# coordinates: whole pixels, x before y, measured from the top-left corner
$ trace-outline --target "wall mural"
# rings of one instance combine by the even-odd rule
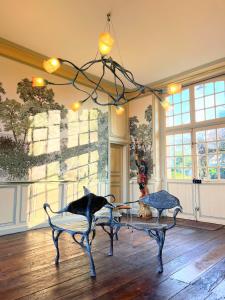
[[[148,180],[153,173],[152,145],[152,105],[148,105],[147,107],[140,103],[139,107],[139,111],[141,111],[141,115],[139,112],[139,117],[136,115],[134,115],[129,118],[130,136],[130,178],[137,178],[137,182],[139,186],[140,194],[140,198],[149,193],[147,186]],[[140,207],[139,215],[146,217],[151,215],[151,212],[148,207],[142,204]]]
[[[40,88],[33,88],[28,79],[24,79],[17,84],[17,92],[19,100],[12,99],[8,99],[2,83],[0,85],[0,180],[5,182],[12,181],[37,181],[46,180],[51,181],[68,180],[80,182],[83,185],[90,185],[90,182],[94,182],[105,181],[108,177],[108,110],[95,108],[91,109],[84,109],[78,112],[74,112],[57,103],[54,99],[54,94],[53,90],[46,87]]]

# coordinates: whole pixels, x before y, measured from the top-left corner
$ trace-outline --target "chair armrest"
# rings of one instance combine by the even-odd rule
[[[183,213],[182,212],[182,207],[181,206],[177,206],[177,208],[176,206],[173,212],[173,223],[172,224],[167,226],[166,230],[173,228],[176,224],[176,217],[179,212]]]
[[[44,203],[43,205],[43,209],[44,209],[48,217],[48,222],[51,227],[55,226],[52,224],[51,217],[49,214],[49,211],[51,211],[51,213],[55,214],[59,214],[65,212],[67,212],[67,206],[61,210],[57,211],[53,211],[48,203]]]
[[[105,198],[110,197],[114,200],[112,200],[113,203],[116,202],[116,198],[113,194],[109,194],[104,196]]]

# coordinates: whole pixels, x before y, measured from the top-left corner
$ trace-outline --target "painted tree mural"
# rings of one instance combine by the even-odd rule
[[[151,176],[153,172],[152,147],[152,105],[148,105],[144,112],[145,123],[140,123],[137,116],[133,116],[129,118],[130,132],[130,140],[131,138],[130,147],[130,178],[136,177],[140,192],[140,197],[142,197],[149,193],[147,186],[148,180]],[[143,217],[151,216],[151,212],[148,207],[144,205],[140,205],[139,216]]]
[[[88,110],[75,113],[69,111],[55,101],[55,96],[53,90],[46,87],[32,87],[31,83],[28,79],[24,79],[17,84],[18,100],[6,98],[6,92],[0,82],[0,123],[1,127],[0,138],[0,179],[6,181],[25,181],[30,179],[29,174],[33,167],[44,166],[52,163],[58,166],[55,172],[58,179],[64,179],[64,175],[74,168],[74,174],[79,165],[73,165],[71,158],[75,163],[80,157],[85,162],[79,170],[78,180],[89,176],[95,177],[93,169],[96,169],[97,178],[105,179],[108,175],[108,113],[97,109]],[[70,172],[69,180],[77,180],[75,175]],[[93,153],[100,153],[95,155],[97,161],[93,163]],[[76,119],[74,123],[71,119],[71,114]],[[87,166],[92,162],[92,169]],[[45,179],[46,174],[40,179]],[[69,139],[72,144],[68,144]],[[84,133],[84,125],[86,129]],[[101,155],[101,159],[97,159]]]
[[[137,116],[133,116],[129,118],[130,136],[130,141],[131,139],[130,146],[130,178],[136,177],[137,175],[137,168],[135,160],[135,146],[136,144],[138,155],[138,159],[141,161],[143,158],[147,163],[148,175],[150,178],[153,172],[152,148],[152,107],[150,104],[146,109],[144,114],[146,122],[148,123],[144,124],[140,124],[140,123]]]

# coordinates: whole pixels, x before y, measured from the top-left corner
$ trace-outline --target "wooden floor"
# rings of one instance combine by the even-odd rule
[[[154,299],[158,300],[167,299],[181,299],[185,300],[206,299],[225,299],[225,228],[214,231],[209,231],[185,227],[177,227],[169,231],[165,243],[163,256],[164,262],[164,273],[160,275],[156,273],[156,242],[139,232],[132,233],[127,229],[121,230],[119,236],[120,240],[115,243],[115,252],[114,257],[107,257],[109,239],[99,227],[93,246],[93,253],[98,277],[94,280],[89,277],[88,261],[82,250],[65,235],[61,237],[60,245],[61,251],[61,263],[57,269],[54,264],[55,250],[52,243],[50,229],[44,229],[0,237],[0,300],[15,299],[42,299],[46,300],[57,299],[102,299]]]

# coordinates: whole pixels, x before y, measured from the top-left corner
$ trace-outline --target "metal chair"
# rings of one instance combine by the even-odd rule
[[[44,203],[43,207],[48,217],[48,222],[52,230],[52,236],[54,244],[56,249],[56,253],[55,264],[57,265],[59,262],[60,254],[58,244],[58,240],[60,236],[64,231],[70,234],[74,241],[82,247],[87,253],[89,258],[90,268],[90,275],[95,278],[96,274],[95,267],[91,251],[91,245],[93,240],[95,236],[95,218],[94,214],[106,205],[110,208],[110,204],[105,197],[96,196],[92,193],[89,193],[81,198],[68,204],[66,207],[58,211],[53,211],[48,203]],[[73,214],[80,215],[85,217],[82,222],[75,222],[72,224],[61,223],[57,224],[57,219],[55,219],[49,214],[62,214],[68,212]],[[76,239],[80,235],[80,240]],[[92,238],[89,237],[92,232]]]
[[[163,271],[162,252],[165,240],[166,231],[173,228],[176,224],[176,217],[178,212],[182,212],[182,208],[178,199],[174,196],[170,194],[166,191],[163,190],[158,192],[150,194],[136,201],[122,203],[125,204],[129,204],[134,203],[141,202],[154,208],[158,211],[157,223],[147,223],[141,222],[123,223],[119,222],[113,218],[113,207],[109,207],[110,211],[108,220],[106,223],[102,223],[96,224],[101,226],[110,236],[110,249],[109,253],[113,256],[113,239],[114,235],[118,232],[121,227],[127,226],[137,230],[145,232],[150,237],[157,241],[158,247],[158,261],[159,265],[158,272],[162,273]],[[173,224],[161,224],[160,219],[162,212],[166,209],[174,209],[173,216]],[[110,234],[105,230],[105,226],[110,227]]]
[[[156,240],[158,247],[158,260],[159,264],[158,273],[162,273],[163,271],[162,252],[165,240],[166,231],[173,228],[176,224],[176,217],[179,212],[182,212],[182,207],[181,207],[179,199],[164,190],[157,192],[151,193],[135,202],[141,202],[149,206],[154,208],[158,211],[157,222],[155,223],[141,223],[135,222],[137,223],[130,224],[130,226],[137,230],[147,232],[148,236]],[[169,224],[164,224],[160,223],[160,218],[163,211],[169,209],[174,209],[173,214],[173,223]]]

